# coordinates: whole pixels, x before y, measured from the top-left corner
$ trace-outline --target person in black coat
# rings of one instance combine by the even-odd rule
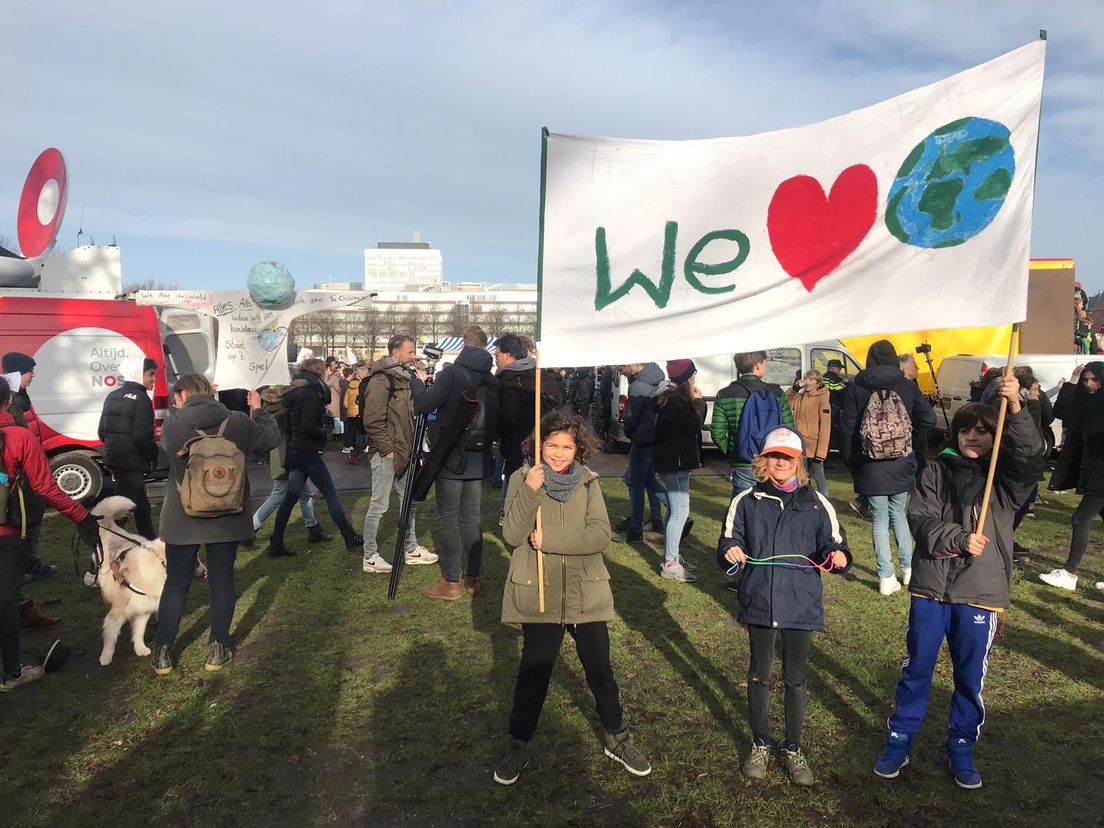
[[[285,435],[287,441],[286,466],[288,470],[288,490],[277,513],[276,522],[268,553],[272,558],[297,554],[284,544],[284,532],[293,507],[299,500],[308,478],[324,497],[330,515],[342,534],[347,550],[361,547],[363,539],[349,524],[340,502],[335,485],[322,457],[326,444],[324,417],[328,416],[326,408],[331,399],[331,389],[321,380],[326,364],[317,358],[304,360],[300,372],[283,399],[286,410]]]
[[[504,461],[500,507],[500,521],[506,498],[510,476],[521,466],[524,456],[522,446],[534,432],[536,398],[536,361],[529,353],[523,339],[516,334],[506,333],[497,340],[494,358],[497,369],[496,374],[499,384],[499,409],[497,425],[500,453]],[[541,415],[545,416],[555,408],[542,390]]]
[[[1063,448],[1049,485],[1051,491],[1061,491],[1073,488],[1083,496],[1071,519],[1073,529],[1069,553],[1064,567],[1039,576],[1045,583],[1071,591],[1076,589],[1080,562],[1087,548],[1092,520],[1097,515],[1104,515],[1104,394],[1100,390],[1104,382],[1104,362],[1095,361],[1076,367],[1070,382],[1063,383],[1053,408],[1054,417],[1062,420],[1066,431]]]
[[[129,498],[136,504],[135,517],[137,533],[149,539],[158,537],[153,524],[150,504],[145,488],[145,476],[158,454],[158,446],[154,436],[154,420],[152,402],[147,392],[153,390],[158,364],[154,359],[138,357],[120,360],[119,371],[125,382],[106,396],[98,428],[98,435],[103,445],[103,462],[115,480],[114,494]]]
[[[915,382],[907,380],[899,365],[899,357],[889,340],[879,340],[871,345],[867,358],[867,366],[847,388],[840,418],[840,450],[853,475],[855,493],[867,497],[873,518],[873,540],[881,593],[888,596],[901,589],[892,560],[889,533],[891,523],[895,535],[903,582],[907,586],[910,578],[913,544],[906,513],[908,494],[916,484],[917,464],[912,444],[912,433],[931,431],[936,421],[933,409]],[[861,433],[867,409],[876,393],[880,400],[892,400],[893,393],[898,397],[911,424],[903,430],[907,436],[897,457],[877,459],[865,455]]]
[[[765,778],[772,754],[768,711],[776,638],[782,636],[782,673],[785,685],[785,739],[781,746],[784,762],[793,782],[810,786],[815,780],[800,746],[806,703],[806,665],[814,631],[824,631],[821,571],[843,572],[852,565],[846,537],[829,500],[811,486],[804,462],[805,449],[802,434],[792,426],[779,426],[766,435],[760,455],[753,459],[752,469],[757,485],[741,491],[733,498],[724,523],[716,561],[731,574],[745,566],[739,586],[739,621],[748,627],[751,655],[748,676],[748,710],[753,739],[751,753],[742,770],[752,780]]]
[[[687,535],[694,522],[690,518],[690,472],[701,465],[702,428],[706,414],[706,405],[695,382],[696,367],[691,359],[668,361],[666,368],[671,384],[662,390],[656,401],[657,414],[655,426],[654,467],[666,486],[670,514],[665,529],[665,557],[660,572],[664,578],[687,582],[696,580],[695,568],[682,558],[679,551],[679,541]]]

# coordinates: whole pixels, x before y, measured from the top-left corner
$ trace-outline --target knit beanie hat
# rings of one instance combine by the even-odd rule
[[[17,372],[21,374],[34,371],[36,363],[33,358],[24,354],[17,352],[10,352],[3,355],[2,360],[2,369],[4,373]]]
[[[678,359],[666,362],[666,370],[670,381],[676,384],[680,384],[688,381],[696,372],[696,367],[691,359]]]

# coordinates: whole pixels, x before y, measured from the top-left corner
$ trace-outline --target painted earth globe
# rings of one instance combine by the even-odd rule
[[[288,307],[294,299],[295,287],[294,279],[286,267],[279,262],[265,261],[252,266],[248,274],[247,287],[251,298],[258,306],[268,309]]]
[[[913,149],[902,164],[889,191],[885,221],[890,232],[902,242],[922,248],[942,248],[960,245],[984,230],[999,213],[1015,176],[1015,157],[1008,128],[999,122],[977,117],[966,117],[939,127]]]

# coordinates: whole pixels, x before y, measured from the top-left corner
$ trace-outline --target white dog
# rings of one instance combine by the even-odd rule
[[[109,609],[103,621],[103,647],[99,663],[105,666],[111,663],[119,635],[124,624],[130,621],[134,651],[140,658],[152,653],[143,641],[148,619],[158,612],[159,602],[166,580],[166,561],[165,544],[160,540],[149,540],[121,529],[117,523],[125,521],[135,509],[135,504],[126,497],[112,496],[98,503],[91,512],[100,522],[100,537],[104,554],[97,578],[102,596]]]

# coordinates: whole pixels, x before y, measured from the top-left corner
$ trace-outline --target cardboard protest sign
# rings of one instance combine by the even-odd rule
[[[1045,44],[1041,40],[942,81],[822,123],[747,137],[678,141],[627,140],[544,133],[539,292],[539,348],[544,365],[617,364],[769,348],[786,343],[874,333],[1006,323],[1025,319],[1030,232]]]

